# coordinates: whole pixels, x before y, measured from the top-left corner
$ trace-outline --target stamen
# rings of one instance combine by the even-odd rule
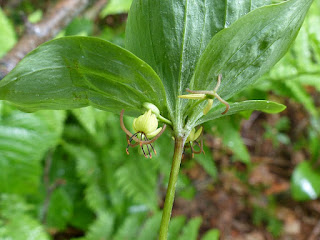
[[[141,143],[140,141],[140,145],[142,150],[145,157],[148,158],[148,157],[145,152],[144,149],[144,147]],[[140,139],[142,142],[142,137],[143,137],[141,133],[141,139]]]
[[[145,146],[147,146],[147,149],[149,154],[150,160],[152,157],[152,155],[149,148],[149,145],[151,146],[151,144],[150,144]],[[145,134],[144,135],[144,140],[147,141],[147,138]]]
[[[155,155],[157,155],[157,153],[152,144],[149,144],[151,147]],[[149,141],[149,140],[145,135],[146,140]]]

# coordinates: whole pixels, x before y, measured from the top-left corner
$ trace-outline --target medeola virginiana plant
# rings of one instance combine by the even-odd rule
[[[307,12],[313,0],[292,0],[272,5],[267,1],[254,1],[250,0],[238,1],[203,0],[194,1],[188,0],[134,0],[129,14],[126,32],[126,49],[120,47],[100,39],[89,37],[64,37],[47,42],[28,54],[0,83],[0,98],[11,102],[23,109],[30,111],[45,109],[68,109],[92,106],[103,110],[121,114],[120,122],[129,142],[123,144],[129,154],[130,147],[141,146],[144,156],[151,157],[156,151],[152,144],[166,129],[170,129],[175,142],[172,166],[158,239],[166,239],[174,199],[176,183],[184,148],[189,147],[192,154],[203,152],[199,140],[202,129],[200,125],[205,122],[242,111],[257,110],[273,113],[285,109],[283,105],[268,101],[259,101],[253,100],[231,103],[226,101],[240,91],[254,83],[260,76],[268,71],[286,52],[297,34]],[[137,117],[133,123],[134,133],[129,132],[123,122],[124,114]],[[159,122],[165,125],[158,127]]]

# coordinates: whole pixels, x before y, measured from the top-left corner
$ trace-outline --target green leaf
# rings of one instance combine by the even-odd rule
[[[16,42],[16,38],[14,29],[8,19],[3,12],[1,8],[0,9],[0,33],[1,31],[0,38],[0,58],[9,50],[13,47]]]
[[[240,122],[234,122],[230,118],[226,120],[225,118],[223,119],[218,119],[214,121],[211,123],[209,122],[205,125],[209,125],[211,130],[213,125],[217,128],[218,134],[222,139],[224,145],[228,147],[234,154],[235,159],[247,164],[250,163],[250,155],[244,143],[239,130]]]
[[[292,176],[291,181],[291,191],[293,198],[300,201],[311,200],[316,199],[320,194],[320,171],[318,171],[312,167],[310,163],[306,161],[304,161],[299,164],[295,169]]]
[[[200,154],[195,156],[195,159],[203,168],[213,179],[216,179],[217,175],[217,170],[216,166],[214,162],[213,156],[210,154]],[[204,147],[204,151],[210,153],[210,151],[205,145]]]
[[[207,232],[206,233],[201,239],[202,240],[219,240],[220,233],[219,230],[215,229],[211,229],[213,230],[210,230]]]
[[[4,194],[0,194],[0,239],[21,240],[49,240],[49,238],[43,227],[37,220],[30,216],[27,212],[30,208],[22,198],[16,195]]]
[[[101,212],[100,214],[99,212],[97,219],[89,228],[89,230],[86,235],[85,239],[88,240],[106,239],[110,239],[111,235],[112,234],[115,221],[115,218],[111,213],[107,212]]]
[[[132,1],[133,0],[110,0],[106,6],[102,11],[100,15],[103,18],[107,16],[108,15],[117,14],[126,13],[129,11]]]
[[[123,223],[119,228],[115,235],[114,237],[113,235],[113,240],[128,240],[133,238],[138,235],[138,232],[143,219],[141,218],[145,217],[145,214],[143,214],[139,213],[141,214],[136,214],[130,215],[126,217]]]
[[[247,13],[256,6],[255,1],[248,0],[242,1],[235,1],[177,0],[166,1],[156,0],[135,0],[132,4],[129,14],[126,32],[126,46],[129,50],[148,63],[157,72],[164,84],[167,95],[169,112],[172,119],[176,119],[173,124],[180,124],[182,116],[181,100],[177,98],[189,85],[197,62],[202,53],[213,36],[218,32],[243,15]]]
[[[0,120],[0,177],[0,192],[15,193],[23,194],[37,192],[41,174],[41,161],[47,151],[54,146],[58,142],[61,132],[61,126],[64,118],[58,115],[62,112],[48,111],[41,112],[34,114],[29,114],[13,111],[7,116],[3,116]],[[56,130],[52,124],[58,125]]]
[[[191,219],[183,229],[183,233],[182,234],[178,239],[181,240],[196,240],[198,235],[199,229],[202,222],[202,219],[199,217]]]
[[[48,227],[55,229],[62,230],[64,230],[72,216],[73,212],[73,205],[72,201],[70,197],[66,191],[60,188],[53,192],[50,199],[50,203],[48,208],[47,219],[47,223]]]
[[[156,190],[157,182],[157,172],[158,166],[157,159],[154,158],[146,160],[143,156],[137,157],[134,158],[132,157],[128,158],[127,162],[117,169],[116,174],[118,187],[130,198],[137,204],[142,204],[146,206],[152,210],[158,210],[158,202]]]
[[[184,216],[179,216],[171,219],[168,232],[168,240],[174,240],[178,239],[178,237],[185,224],[186,220],[186,217]]]
[[[156,240],[157,238],[160,226],[162,212],[158,212],[155,214],[144,223],[146,224],[144,224],[140,234],[139,235],[136,239],[141,240]]]
[[[83,108],[75,109],[71,110],[74,115],[80,123],[89,134],[94,135],[96,134],[96,122],[95,113],[95,109],[91,107],[85,107],[87,108]]]
[[[193,90],[213,90],[216,84],[218,75],[222,74],[222,82],[218,92],[220,96],[226,100],[235,94],[256,81],[261,75],[265,73],[284,55],[295,38],[303,22],[305,16],[313,0],[291,0],[280,4],[267,6],[257,9],[246,15],[238,20],[228,28],[221,31],[212,38],[197,64],[193,78],[193,82],[190,87]],[[196,110],[192,118],[197,118],[201,112],[201,108]]]
[[[126,114],[138,114],[142,112],[142,103],[147,102],[155,103],[161,111],[165,107],[164,103],[165,95],[163,85],[158,77],[152,69],[148,65],[126,50],[101,39],[86,37],[65,37],[50,41],[40,46],[25,57],[0,83],[0,99],[8,100],[19,106],[27,108],[31,110],[46,109],[69,109],[83,107],[90,105],[100,109],[118,113],[123,109],[127,110]]]
[[[224,105],[220,105],[216,107],[215,107],[206,115],[202,117],[197,121],[196,125],[199,125],[205,122],[219,118],[224,116],[236,114],[236,113],[244,111],[262,111],[268,113],[277,113],[282,111],[286,108],[284,105],[270,101],[262,100],[247,100],[249,101],[245,101],[233,103],[230,104],[230,108],[228,112],[226,114],[222,115],[220,114],[224,111],[225,107]]]

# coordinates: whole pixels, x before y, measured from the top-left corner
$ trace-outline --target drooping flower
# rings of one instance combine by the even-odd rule
[[[127,134],[127,140],[128,144],[126,150],[127,154],[129,154],[129,147],[134,147],[139,145],[140,146],[145,157],[148,158],[148,157],[152,158],[152,150],[156,155],[156,152],[152,144],[157,138],[159,138],[166,128],[165,123],[163,127],[158,128],[158,121],[156,115],[150,109],[142,115],[134,119],[133,124],[133,128],[135,132],[133,135],[125,126],[123,120],[124,110],[121,111],[120,118],[120,123],[122,130]],[[146,146],[146,150],[145,152],[144,146]],[[131,143],[134,141],[136,143]],[[148,138],[152,138],[151,140]]]

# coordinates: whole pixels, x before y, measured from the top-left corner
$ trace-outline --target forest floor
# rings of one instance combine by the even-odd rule
[[[206,145],[210,147],[218,169],[218,178],[214,181],[199,165],[184,171],[192,180],[197,192],[194,200],[187,200],[180,198],[176,199],[173,212],[174,216],[182,214],[191,217],[201,216],[203,220],[201,228],[202,233],[212,228],[219,228],[222,240],[270,240],[274,239],[287,240],[320,240],[320,200],[301,202],[294,201],[290,194],[290,180],[294,167],[300,162],[309,158],[309,153],[303,147],[299,150],[295,150],[291,144],[280,144],[276,148],[271,140],[264,137],[265,125],[274,126],[282,116],[289,119],[289,127],[286,132],[292,144],[307,133],[308,115],[301,106],[288,100],[284,104],[288,107],[283,113],[274,115],[254,112],[249,119],[242,122],[241,129],[242,137],[248,148],[251,156],[252,165],[248,167],[243,163],[231,161],[232,153],[223,146],[220,139],[209,135],[205,135]]]

